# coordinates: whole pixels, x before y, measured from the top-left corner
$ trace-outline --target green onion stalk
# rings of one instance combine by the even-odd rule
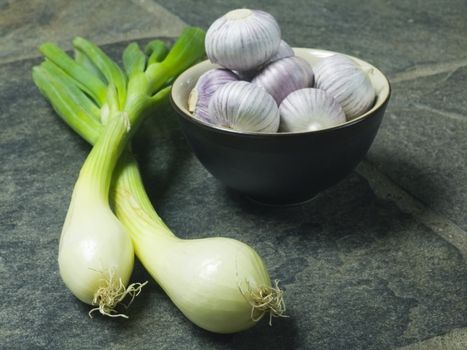
[[[284,316],[285,308],[283,294],[276,282],[272,285],[268,272],[261,258],[251,247],[236,240],[220,237],[186,240],[176,237],[157,214],[145,190],[135,157],[131,152],[130,140],[142,120],[166,101],[170,90],[170,81],[204,56],[204,32],[197,28],[186,28],[170,51],[161,40],[150,41],[143,52],[136,43],[130,44],[123,52],[123,70],[98,47],[83,38],[76,38],[73,42],[75,53],[74,59],[52,44],[43,44],[40,49],[46,60],[33,69],[33,78],[42,93],[50,102],[56,112],[71,128],[93,146],[76,183],[62,233],[59,250],[59,263],[61,276],[68,288],[82,301],[95,306],[90,312],[97,310],[108,316],[126,316],[116,311],[116,305],[129,295],[132,299],[140,292],[143,285],[138,283],[128,284],[133,265],[133,251],[147,270],[186,317],[199,326],[207,330],[220,333],[232,333],[249,328],[266,314],[270,317]]]

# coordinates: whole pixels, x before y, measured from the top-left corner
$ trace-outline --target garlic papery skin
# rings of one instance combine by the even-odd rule
[[[275,101],[264,89],[254,84],[243,81],[229,82],[216,91],[212,97],[209,104],[208,110],[214,124],[218,126],[242,132],[257,132],[272,133],[277,132],[280,120],[279,110]]]
[[[188,108],[190,112],[192,112],[194,117],[207,122],[213,122],[209,116],[208,109],[209,102],[212,96],[217,90],[228,82],[237,81],[239,79],[236,74],[226,69],[222,69],[212,69],[201,75],[192,91],[191,91],[188,102]]]
[[[376,95],[375,89],[372,84],[367,74],[350,58],[341,54],[335,54],[331,56],[324,58],[314,67],[315,79],[315,87],[325,90],[339,102],[349,120],[353,119],[363,114],[370,109],[374,102]]]
[[[248,71],[256,68],[266,62],[278,51],[281,38],[281,32],[279,26],[274,17],[264,11],[245,9],[237,9],[229,12],[212,23],[206,34],[205,43],[206,54],[212,63],[216,63],[226,68],[241,71]]]
[[[336,126],[346,122],[346,117],[344,111],[334,98],[327,94],[324,90],[312,88],[307,88],[294,91],[284,99],[279,108],[281,116],[280,129],[281,132],[291,132],[314,131],[328,128]]]
[[[309,63],[300,57],[288,57],[274,62],[268,65],[259,73],[253,78],[252,83],[262,87],[271,95],[279,106],[283,99],[295,90],[306,88],[312,85],[314,76],[313,71]]]

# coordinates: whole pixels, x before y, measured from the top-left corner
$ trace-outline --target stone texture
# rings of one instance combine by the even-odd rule
[[[464,329],[456,329],[442,336],[432,338],[422,342],[402,347],[397,350],[438,350],[442,349],[457,350],[463,350],[467,348],[467,331]]]
[[[174,113],[168,108],[146,123],[135,146],[149,192],[159,213],[178,236],[190,238],[222,235],[239,239],[255,247],[264,259],[273,278],[279,278],[285,291],[289,318],[273,320],[272,329],[265,319],[256,327],[242,334],[223,336],[208,333],[194,326],[183,317],[159,288],[152,281],[129,310],[130,320],[87,317],[89,307],[76,300],[63,285],[58,274],[56,260],[59,234],[76,176],[89,148],[59,120],[31,82],[30,70],[39,60],[26,60],[0,66],[0,120],[7,128],[1,129],[1,159],[0,180],[4,189],[0,198],[0,217],[5,233],[0,240],[1,266],[6,288],[2,288],[3,306],[0,311],[2,341],[5,348],[112,348],[215,349],[230,348],[309,349],[380,349],[408,345],[467,325],[467,267],[460,251],[430,228],[421,224],[390,201],[378,199],[364,177],[354,174],[309,203],[301,206],[278,208],[259,206],[226,189],[206,172],[192,154],[179,130]],[[132,279],[139,282],[150,278],[138,264]],[[105,47],[106,51],[116,54],[124,47],[124,43]]]
[[[213,0],[190,2],[183,0],[172,0],[163,4],[166,8],[179,15],[185,22],[202,26],[207,28],[214,20],[231,9],[245,7],[263,9],[274,15],[281,27],[284,39],[294,46],[312,47],[333,50],[355,55],[371,62],[388,74],[406,70],[423,63],[429,63],[454,60],[465,57],[467,46],[465,35],[467,29],[464,15],[467,11],[467,3],[462,0],[451,0],[442,3],[434,0],[422,1],[378,1],[364,2],[356,0],[345,1],[335,0],[314,1],[298,0],[292,2],[256,0],[246,2],[239,0],[226,1]],[[199,12],[192,8],[202,8]]]
[[[467,69],[461,68],[449,73],[443,73],[393,84],[393,97],[378,135],[368,155],[368,160],[393,180],[427,205],[452,220],[467,232],[467,184],[466,180],[467,168],[467,106],[461,92]]]
[[[61,122],[31,82],[31,67],[39,62],[33,49],[41,40],[55,40],[67,47],[73,35],[86,35],[97,42],[120,41],[103,48],[117,60],[129,37],[174,36],[183,22],[150,0],[103,2],[54,2],[0,2],[0,61],[9,63],[0,64],[0,194],[0,270],[2,277],[0,319],[0,347],[7,349],[91,349],[100,348],[123,349],[394,349],[464,349],[467,342],[467,255],[465,206],[466,141],[465,68],[465,2],[454,0],[445,3],[408,1],[360,3],[329,0],[310,3],[300,0],[294,3],[254,1],[248,6],[267,9],[277,17],[290,44],[298,46],[314,46],[352,53],[371,61],[394,77],[393,95],[380,131],[366,161],[350,176],[312,201],[300,206],[281,208],[259,206],[224,188],[195,159],[179,130],[175,115],[168,106],[143,126],[135,147],[149,195],[162,217],[179,237],[192,238],[221,235],[236,238],[252,245],[264,259],[273,278],[278,278],[286,292],[287,318],[274,320],[271,328],[264,319],[256,327],[241,334],[217,335],[203,331],[186,320],[152,280],[129,309],[130,320],[86,316],[90,308],[73,298],[61,281],[56,260],[59,236],[74,183],[89,147]],[[215,17],[244,3],[209,0],[201,3],[176,0],[162,4],[188,23],[206,27]],[[137,263],[132,281],[151,280],[142,267]],[[114,24],[124,13],[124,27]],[[109,18],[97,16],[106,11]]]
[[[408,81],[397,81],[393,82],[394,97],[391,102],[397,106],[414,107],[421,110],[431,110],[440,116],[441,121],[445,117],[449,119],[454,119],[467,122],[467,102],[465,98],[465,87],[467,79],[467,60],[463,66],[447,67],[446,71],[424,76]]]
[[[176,16],[150,0],[110,0],[100,1],[86,0],[74,1],[52,0],[18,0],[14,1],[2,0],[0,4],[0,62],[15,60],[27,57],[38,56],[37,47],[45,41],[55,42],[66,48],[70,48],[70,40],[76,36],[83,36],[99,44],[139,38],[147,38],[155,36],[177,36],[185,24]]]

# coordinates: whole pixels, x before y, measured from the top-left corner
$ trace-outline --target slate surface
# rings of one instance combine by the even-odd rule
[[[67,49],[71,49],[71,39],[76,36],[82,36],[98,43],[105,43],[157,36],[177,36],[185,24],[178,18],[151,0],[102,0],[98,1],[88,0],[73,1],[55,0],[17,0],[13,1],[3,0],[0,3],[0,62],[11,61],[38,55],[36,47],[46,40],[55,42]]]
[[[174,232],[185,239],[221,235],[239,239],[253,246],[264,259],[273,278],[278,278],[286,291],[287,319],[274,319],[270,328],[264,320],[254,328],[241,334],[222,336],[203,331],[186,320],[159,288],[152,281],[129,310],[130,320],[87,317],[88,306],[77,301],[61,283],[56,261],[59,235],[75,179],[89,148],[58,119],[31,82],[31,67],[41,61],[37,58],[13,60],[0,65],[0,204],[0,269],[2,276],[0,319],[0,347],[7,349],[90,349],[99,348],[122,349],[394,349],[402,346],[406,349],[467,349],[467,245],[449,237],[464,234],[467,227],[466,155],[465,56],[466,42],[460,39],[467,34],[461,11],[465,2],[449,1],[444,5],[429,1],[421,8],[417,2],[401,1],[389,3],[379,0],[354,10],[355,0],[339,7],[337,1],[318,1],[307,7],[303,1],[296,1],[296,7],[277,2],[252,2],[250,6],[268,10],[276,16],[293,45],[322,47],[355,54],[370,60],[388,73],[393,81],[393,95],[382,126],[365,164],[439,216],[448,231],[441,234],[431,224],[400,205],[397,196],[382,198],[373,178],[361,171],[356,172],[309,203],[296,207],[276,208],[259,206],[226,189],[207,173],[192,154],[178,127],[175,114],[168,108],[146,123],[135,147],[149,193],[157,210]],[[175,1],[163,5],[180,17],[174,25],[177,31],[181,22],[205,26],[228,9],[244,5],[239,2],[204,1],[201,9],[194,11],[197,2]],[[152,2],[127,2],[129,14],[144,8],[139,20],[128,15],[128,26],[150,23]],[[126,44],[125,33],[111,32],[113,44],[103,48],[116,58]],[[59,20],[55,30],[64,42],[75,34]],[[14,25],[5,29],[12,38],[19,35],[26,24],[12,18]],[[138,264],[132,280],[151,279]],[[51,10],[58,19],[67,3],[57,1]],[[107,5],[108,16],[121,16],[121,7]],[[24,57],[34,56],[32,42],[21,47]],[[93,30],[106,33],[108,20]],[[13,49],[4,38],[1,51]],[[49,37],[38,34],[34,42],[46,41]],[[37,23],[41,17],[39,13],[28,15]],[[442,24],[444,39],[437,30]],[[360,40],[351,34],[359,31]]]

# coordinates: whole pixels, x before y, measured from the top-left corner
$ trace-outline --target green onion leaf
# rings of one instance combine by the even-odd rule
[[[145,50],[146,55],[148,55],[148,66],[153,63],[160,62],[166,57],[169,51],[169,50],[165,44],[165,43],[160,40],[152,40],[146,45]]]
[[[105,84],[107,84],[107,82],[101,71],[98,69],[85,53],[79,50],[75,49],[74,50],[74,57],[76,62],[81,66],[92,74],[97,77]]]
[[[106,90],[106,85],[101,80],[78,64],[62,50],[52,43],[45,43],[39,47],[40,52],[48,59],[53,62],[69,75],[72,78],[76,81],[80,88],[93,98],[96,103],[100,106],[105,102]]]
[[[70,93],[70,98],[71,96],[78,106],[79,105],[86,115],[93,118],[97,121],[100,121],[100,109],[83,91],[79,89],[79,85],[77,85],[75,80],[74,80],[68,75],[59,67],[52,62],[46,59],[41,65],[46,72],[52,77],[60,81],[68,89]]]
[[[73,41],[74,48],[81,51],[88,56],[91,61],[102,73],[108,83],[112,82],[115,86],[118,93],[119,108],[123,109],[126,96],[126,84],[127,80],[125,74],[117,64],[98,47],[96,45],[85,39],[77,36]]]
[[[130,78],[135,74],[144,72],[146,64],[146,57],[142,50],[139,47],[137,43],[133,42],[127,46],[123,53],[123,62],[127,76]]]
[[[192,27],[188,27],[184,29],[174,45],[164,60],[160,63],[154,63],[148,66],[145,73],[150,83],[150,90],[152,94],[157,91],[166,84],[168,79],[173,79],[185,70],[202,59],[205,55],[205,47],[204,43],[205,35],[205,31],[200,28]]]
[[[89,111],[84,108],[79,102],[82,98],[82,92],[75,85],[66,83],[66,79],[61,79],[47,68],[47,66],[43,67],[45,62],[39,66],[33,67],[33,79],[35,83],[39,88],[42,94],[46,96],[50,101],[52,106],[59,116],[76,132],[86,140],[93,144],[97,139],[101,133],[102,129],[101,123],[96,119],[90,116]]]

